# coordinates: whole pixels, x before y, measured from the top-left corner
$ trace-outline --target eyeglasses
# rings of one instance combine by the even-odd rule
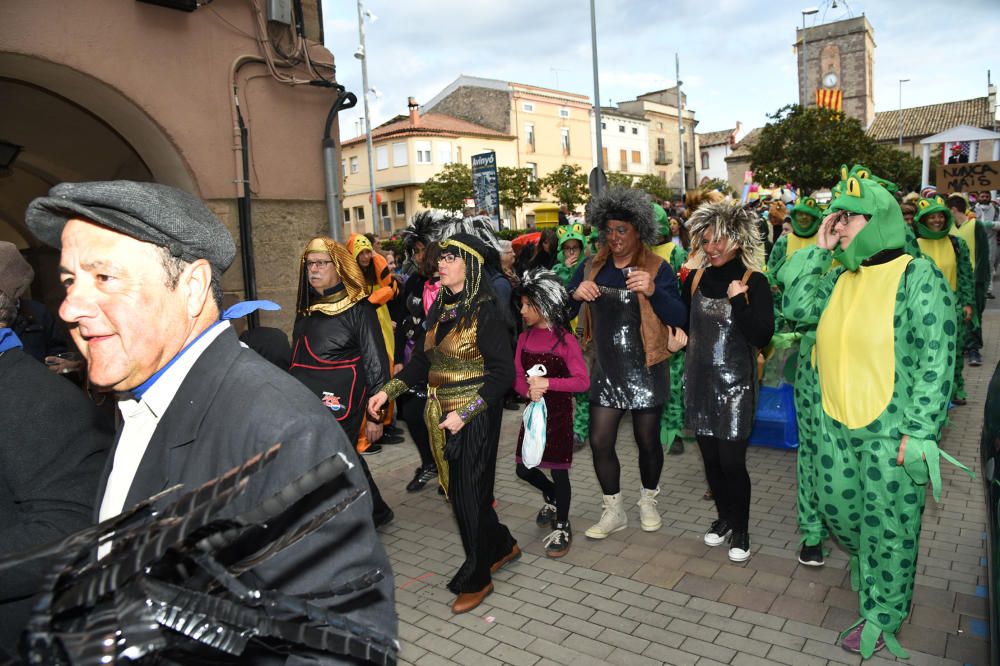
[[[334,262],[330,260],[310,260],[305,262],[306,268],[324,268]]]
[[[449,253],[441,253],[437,259],[438,263],[442,263],[451,264],[458,260],[459,256],[455,254]]]

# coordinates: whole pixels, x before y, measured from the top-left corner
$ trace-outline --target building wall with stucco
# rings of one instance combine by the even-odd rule
[[[119,179],[151,180],[180,187],[207,201],[239,239],[236,201],[241,191],[242,171],[236,99],[248,128],[252,225],[258,296],[277,293],[284,312],[263,316],[261,321],[290,325],[295,294],[284,267],[297,259],[298,245],[327,227],[321,145],[325,120],[335,95],[331,89],[307,85],[286,85],[275,80],[265,63],[255,7],[265,4],[240,1],[206,4],[190,13],[136,1],[105,0],[71,3],[53,0],[0,4],[0,81],[5,102],[0,107],[0,138],[23,147],[4,179],[0,177],[0,236],[14,240],[33,264],[44,269],[34,288],[50,305],[60,299],[51,270],[53,252],[41,246],[23,226],[23,211],[28,202],[59,182]],[[307,48],[312,61],[332,65],[332,54],[321,45],[321,0],[302,0]],[[239,258],[223,279],[228,301],[244,296]],[[289,49],[292,29],[270,23],[265,37]],[[304,81],[311,75],[301,66],[277,70]],[[332,68],[319,69],[332,79]]]

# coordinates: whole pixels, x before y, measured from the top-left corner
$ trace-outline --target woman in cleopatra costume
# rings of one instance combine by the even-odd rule
[[[669,362],[670,376],[670,394],[661,414],[660,431],[660,441],[669,454],[678,455],[684,453],[684,442],[680,435],[684,425],[684,384],[683,380],[684,360],[684,353],[681,349],[672,355]],[[675,274],[679,274],[681,269],[688,257],[688,253],[680,242],[681,226],[676,220],[669,219],[665,210],[659,204],[653,203],[654,220],[659,230],[661,243],[652,248],[655,253],[669,263]]]
[[[965,405],[967,397],[964,386],[963,370],[965,365],[963,356],[966,326],[961,324],[972,322],[974,311],[975,287],[968,246],[964,239],[950,234],[953,228],[952,214],[941,197],[937,196],[932,199],[925,198],[918,200],[914,224],[918,244],[924,257],[932,261],[943,274],[951,290],[956,308],[956,316],[959,323],[956,339],[956,356],[951,400],[958,405]]]
[[[751,485],[746,465],[746,452],[756,410],[758,373],[757,352],[769,343],[774,331],[774,312],[770,287],[761,270],[764,260],[764,243],[757,221],[745,208],[726,203],[701,206],[688,221],[692,243],[703,250],[704,266],[688,274],[682,292],[690,312],[685,370],[685,413],[687,425],[695,434],[703,459],[706,477],[716,505],[718,517],[703,538],[707,546],[720,546],[729,538],[729,559],[738,563],[750,558],[749,518]]]
[[[330,410],[351,441],[356,441],[363,424],[366,401],[371,392],[385,384],[389,378],[389,363],[374,307],[368,301],[363,275],[355,260],[344,246],[329,238],[315,238],[308,243],[301,258],[297,319],[293,331],[293,348],[289,372],[315,393]],[[362,467],[371,487],[376,526],[392,520],[393,513],[383,500],[363,459]],[[365,423],[369,439],[375,442],[381,435],[381,423]]]
[[[641,484],[639,501],[640,527],[645,531],[657,531],[663,524],[656,507],[664,455],[659,436],[661,412],[670,392],[668,356],[682,347],[686,338],[680,328],[686,321],[686,310],[679,297],[676,279],[669,264],[649,249],[657,237],[651,200],[643,191],[613,187],[594,197],[588,206],[588,218],[600,234],[600,250],[582,264],[569,284],[572,311],[585,302],[583,345],[593,344],[595,358],[591,374],[589,438],[596,472],[603,494],[603,511],[600,521],[584,532],[588,538],[602,539],[628,526],[620,484],[620,465],[615,450],[619,425],[626,411],[631,412],[632,427],[638,449]]]
[[[815,352],[822,411],[819,418],[820,454],[815,469],[817,498],[823,520],[850,555],[851,585],[859,594],[860,618],[842,634],[843,647],[866,658],[885,646],[897,657],[907,656],[895,636],[908,613],[912,597],[926,484],[930,481],[935,499],[940,496],[940,456],[953,461],[937,444],[952,389],[956,328],[954,293],[931,261],[904,253],[905,225],[898,203],[887,190],[874,181],[851,176],[842,184],[819,231],[816,245],[796,253],[784,267],[785,316],[797,322],[817,325]],[[842,265],[826,270],[834,258]]]
[[[460,233],[440,242],[438,265],[442,288],[428,315],[424,346],[417,348],[407,366],[368,402],[369,413],[375,415],[386,403],[416,385],[426,381],[428,395],[425,419],[431,438],[441,485],[449,496],[459,529],[466,559],[447,587],[458,596],[452,606],[454,613],[469,612],[494,590],[490,575],[521,554],[508,529],[500,523],[493,507],[495,472],[504,396],[513,381],[513,354],[506,315],[484,275],[487,248],[477,237]]]

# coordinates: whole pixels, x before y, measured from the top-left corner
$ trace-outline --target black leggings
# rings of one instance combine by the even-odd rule
[[[429,436],[424,418],[424,412],[426,405],[426,398],[407,393],[397,397],[398,416],[405,422],[418,451],[422,467],[436,466],[432,453]]]
[[[589,435],[596,475],[604,495],[614,495],[620,492],[620,465],[615,450],[619,425],[626,410],[602,406],[591,402]],[[663,465],[664,457],[659,435],[662,405],[652,408],[631,410],[633,432],[638,448],[639,467],[642,485],[646,489],[652,490],[657,489]]]
[[[748,526],[751,492],[751,482],[746,466],[747,440],[730,441],[704,436],[696,436],[704,463],[706,476],[715,501],[719,518],[727,521],[734,530],[747,530]]]
[[[568,521],[569,510],[571,499],[571,487],[569,477],[569,471],[565,469],[551,469],[552,480],[548,479],[542,470],[537,467],[529,469],[522,463],[518,463],[516,469],[517,476],[526,481],[542,492],[546,503],[555,504],[557,511],[557,522],[563,523]]]

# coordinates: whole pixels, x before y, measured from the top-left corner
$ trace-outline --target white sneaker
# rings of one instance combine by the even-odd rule
[[[660,492],[658,487],[652,490],[644,488],[640,488],[640,498],[637,503],[640,514],[640,526],[643,531],[657,531],[662,525],[662,520],[656,508],[657,502],[655,498]]]
[[[713,547],[722,545],[733,530],[725,519],[718,519],[712,523],[710,529],[704,536],[704,543],[709,546]]]
[[[623,507],[623,500],[621,492],[614,495],[603,495],[603,513],[598,523],[585,530],[585,536],[594,539],[603,539],[615,532],[623,530],[627,527],[627,517]]]

